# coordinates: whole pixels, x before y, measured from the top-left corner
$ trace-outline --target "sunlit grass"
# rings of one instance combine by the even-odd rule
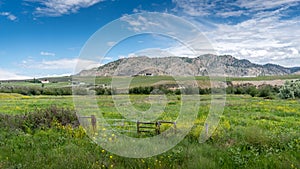
[[[243,95],[227,95],[225,111],[220,118],[219,126],[210,139],[205,144],[199,144],[198,138],[203,128],[211,104],[209,95],[202,95],[200,103],[200,108],[197,117],[194,121],[194,127],[184,140],[172,149],[160,155],[149,158],[138,159],[124,158],[108,152],[94,143],[86,135],[83,128],[73,128],[69,126],[63,126],[59,123],[48,129],[38,129],[30,133],[22,131],[12,131],[5,129],[0,129],[0,168],[59,168],[64,165],[70,168],[300,168],[300,127],[300,100],[285,100],[277,99],[271,100]],[[72,97],[40,96],[25,96],[14,94],[0,94],[0,112],[7,114],[23,114],[27,111],[32,111],[53,105],[73,109]],[[125,117],[115,108],[115,103],[111,96],[97,96],[97,103],[105,119],[121,119]],[[164,111],[157,119],[176,121],[181,103],[181,96],[168,95]],[[147,111],[150,107],[152,100],[146,95],[131,95],[130,100],[135,108],[140,111]],[[107,141],[113,141],[116,135],[106,135]],[[100,136],[102,132],[98,132],[94,137]],[[144,135],[148,138],[153,135]]]

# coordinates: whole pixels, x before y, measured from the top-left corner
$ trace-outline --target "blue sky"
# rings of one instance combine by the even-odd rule
[[[127,1],[123,0],[0,0],[0,79],[15,79],[72,74],[77,62],[81,61],[83,68],[96,66],[123,57],[130,57],[139,55],[146,50],[154,52],[159,50],[170,51],[179,56],[185,56],[194,57],[172,39],[147,34],[133,37],[118,44],[114,42],[108,42],[113,47],[101,63],[90,60],[85,60],[78,57],[83,46],[90,37],[100,28],[116,19],[140,12],[160,12],[179,16],[196,25],[202,34],[206,36],[218,54],[229,54],[241,59],[248,59],[253,62],[262,64],[273,63],[285,66],[300,66],[300,0],[254,0],[250,1],[242,0],[137,0]],[[138,21],[128,23],[136,26]]]

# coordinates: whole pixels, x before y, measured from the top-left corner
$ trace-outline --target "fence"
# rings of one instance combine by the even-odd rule
[[[107,125],[108,126],[123,128],[127,128],[127,130],[125,129],[121,130],[120,128],[118,131],[123,132],[132,132],[132,131],[128,129],[131,127],[135,127],[135,131],[137,134],[144,133],[149,133],[154,131],[157,135],[161,133],[161,126],[164,124],[172,124],[174,129],[175,135],[176,133],[176,122],[167,121],[163,121],[147,122],[137,121],[122,119],[106,119],[106,121],[114,122]],[[90,115],[92,116],[79,116],[78,118],[82,126],[86,127],[91,126],[92,126],[92,130],[94,134],[97,130],[97,123],[98,123],[97,119],[95,115]],[[130,123],[126,125],[125,124],[125,123]],[[90,121],[88,120],[89,118],[90,120]],[[100,125],[103,126],[105,125]]]
[[[86,127],[90,125],[89,124],[88,119],[90,119],[90,123],[92,127],[92,131],[95,133],[97,129],[97,120],[95,115],[90,115],[92,116],[79,116],[78,119],[82,126]]]

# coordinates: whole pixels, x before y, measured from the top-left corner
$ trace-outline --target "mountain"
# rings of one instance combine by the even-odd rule
[[[106,64],[97,68],[86,70],[81,71],[78,75],[83,76],[127,76],[144,75],[148,76],[157,75],[188,76],[200,76],[215,75],[219,76],[242,77],[270,76],[275,75],[285,75],[300,72],[300,67],[288,68],[273,64],[269,64],[261,65],[252,63],[248,60],[244,59],[240,60],[233,57],[229,55],[219,55],[206,54],[195,58],[181,57],[162,57],[152,58],[144,56],[120,59]]]

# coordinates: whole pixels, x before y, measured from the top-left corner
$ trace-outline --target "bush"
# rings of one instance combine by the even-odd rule
[[[29,87],[25,86],[3,86],[1,87],[0,88],[0,92],[5,93],[16,93],[24,95],[42,95],[40,94],[47,95],[72,95],[72,88],[70,87],[52,88],[46,88],[33,86]]]
[[[139,86],[141,87],[136,87],[129,89],[129,94],[150,94],[154,89],[154,87],[150,86],[143,87]]]
[[[26,132],[42,128],[50,128],[53,121],[55,121],[65,126],[70,125],[74,127],[78,127],[79,126],[79,122],[76,115],[75,111],[74,111],[70,109],[59,108],[55,106],[52,107],[47,109],[40,110],[36,110],[36,112],[27,113],[24,115],[8,115],[0,114],[0,127],[5,128],[16,129],[20,129]]]
[[[242,85],[232,86],[228,86],[226,89],[226,93],[229,94],[248,94],[252,96],[253,97],[258,95],[259,91],[256,87],[257,86],[255,86],[251,84],[244,84]]]
[[[211,89],[209,88],[199,88],[199,93],[200,95],[209,94],[211,93]]]
[[[259,90],[258,95],[260,97],[268,97],[272,96],[272,86],[268,85],[264,85],[266,86],[262,86]]]
[[[291,99],[300,98],[300,80],[296,80],[298,81],[286,81],[284,85],[280,88],[279,93],[279,97],[283,99],[286,99],[293,98]]]

